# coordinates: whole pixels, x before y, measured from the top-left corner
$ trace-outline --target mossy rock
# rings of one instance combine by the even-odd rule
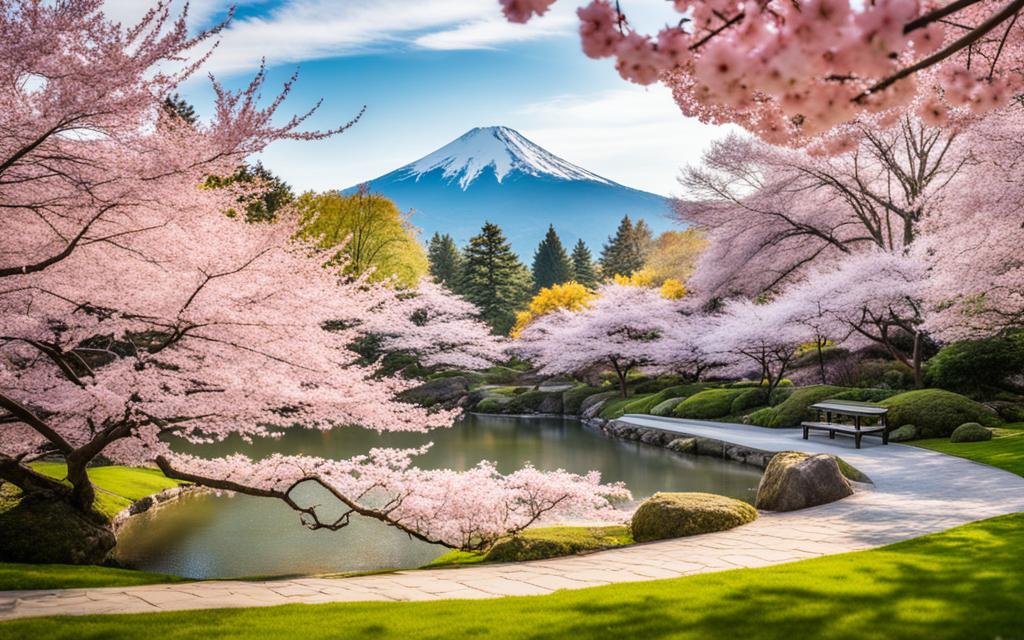
[[[61,500],[41,499],[23,499],[15,506],[0,513],[0,562],[8,562],[58,564],[102,564],[116,544],[115,536],[105,518],[99,514],[85,514]]]
[[[954,430],[950,437],[950,441],[954,443],[981,442],[993,439],[992,431],[978,423],[970,422],[961,425]]]
[[[975,422],[985,426],[996,426],[1000,421],[992,410],[964,396],[948,391],[936,389],[925,389],[901,393],[879,403],[889,409],[888,420],[891,424],[913,424],[932,437],[947,437],[960,425],[970,422]]]
[[[687,536],[726,530],[751,522],[757,518],[757,511],[750,505],[734,498],[706,493],[657,493],[639,506],[632,518],[631,527],[634,540],[642,542]]]
[[[579,415],[584,418],[591,418],[598,414],[608,402],[618,397],[618,392],[611,390],[588,396],[580,405]]]
[[[904,442],[914,440],[921,437],[920,431],[915,425],[909,424],[905,424],[891,431],[890,432],[888,437],[891,442]]]
[[[689,397],[675,407],[674,413],[675,417],[695,419],[710,419],[719,418],[730,415],[734,401],[743,394],[748,393],[749,389],[722,389],[707,389]]]
[[[800,452],[789,451],[779,453],[774,456],[765,471],[759,484],[755,503],[759,509],[774,511],[791,511],[829,503],[852,495],[853,490],[836,457],[826,454],[810,455]]]
[[[485,398],[478,403],[473,409],[475,412],[484,413],[499,414],[504,412],[507,402],[502,402],[494,398]]]
[[[528,391],[514,396],[505,407],[505,413],[514,414],[531,414],[535,413],[552,414],[561,414],[563,409],[562,398],[562,392]]]
[[[678,404],[685,400],[685,398],[680,397],[676,398],[670,398],[659,403],[650,409],[650,414],[656,416],[669,416],[673,414],[674,410]]]
[[[515,562],[544,559],[572,555],[585,552],[611,548],[633,542],[628,530],[625,526],[579,527],[550,527],[525,530],[518,535],[504,538],[495,543],[486,554],[484,559],[488,562]]]

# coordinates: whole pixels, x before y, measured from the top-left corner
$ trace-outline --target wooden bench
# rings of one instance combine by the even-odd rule
[[[814,404],[810,407],[817,411],[817,420],[800,423],[803,430],[803,439],[809,439],[809,432],[813,430],[829,432],[829,439],[834,439],[836,433],[853,436],[855,440],[855,447],[860,450],[862,436],[881,434],[882,444],[888,445],[888,428],[886,417],[888,409],[875,404],[850,401],[830,400]],[[853,418],[853,424],[849,424],[833,421],[833,415]],[[864,418],[879,420],[879,424],[867,425],[861,424]],[[825,420],[821,419],[824,412]]]

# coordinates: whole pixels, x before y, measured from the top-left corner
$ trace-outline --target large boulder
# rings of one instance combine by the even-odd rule
[[[977,442],[992,440],[992,431],[977,423],[970,422],[961,425],[954,430],[950,437],[950,441],[954,443]]]
[[[828,503],[847,497],[853,493],[852,487],[844,475],[836,458],[826,454],[810,455],[798,452],[781,452],[774,456],[765,471],[759,484],[755,504],[760,509],[771,511],[791,511]]]
[[[701,534],[729,529],[753,521],[757,516],[757,512],[751,505],[730,497],[704,493],[658,493],[642,503],[633,515],[631,526],[633,537],[636,542],[642,542]]]
[[[431,380],[419,386],[404,391],[398,396],[401,400],[429,407],[436,405],[448,405],[453,404],[469,393],[469,379],[463,376],[455,376]]]
[[[0,562],[76,564],[102,564],[116,544],[116,538],[109,524],[99,514],[87,514],[75,509],[61,499],[23,499],[20,503],[0,514]]]

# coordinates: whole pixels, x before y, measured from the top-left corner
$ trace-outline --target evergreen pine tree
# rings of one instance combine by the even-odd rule
[[[571,257],[573,272],[573,279],[577,282],[589,288],[594,288],[597,286],[599,279],[593,260],[591,252],[583,240],[579,239],[573,250]]]
[[[429,243],[428,251],[429,271],[436,282],[454,290],[459,287],[462,263],[462,257],[452,237],[448,234],[442,234],[435,232]]]
[[[573,278],[572,265],[553,226],[549,224],[549,229],[535,251],[532,268],[533,288],[535,292],[555,284],[560,284]]]
[[[621,220],[615,235],[609,238],[602,250],[600,262],[604,276],[610,278],[615,275],[621,275],[628,276],[643,266],[643,260],[639,253],[635,229],[630,217],[627,215]]]
[[[463,264],[459,290],[462,295],[481,309],[481,316],[497,333],[506,334],[514,324],[516,311],[528,300],[530,289],[530,274],[514,253],[499,226],[487,221],[482,228],[481,233],[471,238],[463,253]]]
[[[654,245],[654,240],[652,231],[643,218],[638,220],[633,229],[633,253],[639,257],[641,269],[645,263]]]

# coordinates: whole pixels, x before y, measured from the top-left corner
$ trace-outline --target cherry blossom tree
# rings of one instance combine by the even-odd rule
[[[886,132],[863,126],[850,136],[851,149],[841,154],[823,157],[775,147],[745,137],[731,136],[714,144],[704,158],[703,165],[687,169],[682,181],[691,199],[676,201],[677,215],[706,229],[710,246],[702,253],[696,274],[689,283],[696,296],[706,301],[738,295],[750,297],[780,290],[805,276],[810,269],[835,262],[852,253],[878,248],[897,253],[907,250],[919,235],[921,225],[936,208],[953,181],[974,159],[976,145],[967,143],[958,132],[926,127],[908,118]]]
[[[414,354],[423,365],[430,367],[439,365],[469,369],[482,369],[506,360],[507,340],[492,334],[488,325],[479,319],[479,308],[451,292],[441,285],[424,278],[413,291],[399,290],[381,304],[369,318],[358,326],[358,330],[381,338],[380,349],[385,352],[400,352]]]
[[[628,396],[628,374],[639,368],[661,369],[672,365],[673,353],[669,336],[674,324],[681,321],[680,303],[663,298],[657,289],[616,284],[606,284],[597,290],[598,297],[586,307],[579,311],[559,310],[537,318],[523,329],[515,343],[515,350],[539,365],[543,373],[557,374],[576,373],[597,366],[609,367],[615,374],[622,397]]]
[[[297,511],[309,528],[342,529],[353,514],[374,518],[426,541],[477,549],[544,517],[573,514],[587,518],[622,519],[610,501],[629,495],[621,485],[602,485],[597,474],[579,475],[528,468],[503,476],[486,462],[465,473],[417,469],[412,462],[421,450],[377,449],[344,461],[305,456],[275,456],[257,461],[236,455],[211,460],[177,453],[167,442],[176,437],[200,444],[234,437],[271,437],[284,428],[334,429],[352,423],[379,430],[423,431],[451,425],[455,415],[394,400],[410,381],[374,376],[348,347],[358,334],[358,324],[394,303],[394,290],[322,268],[326,258],[315,245],[295,240],[300,221],[293,210],[278,211],[277,222],[252,224],[225,215],[245,187],[208,188],[206,177],[230,175],[249,154],[281,139],[318,139],[339,131],[302,132],[303,115],[273,124],[290,84],[266,107],[259,104],[263,73],[237,93],[215,85],[214,117],[210,123],[189,122],[165,108],[165,98],[183,76],[162,71],[167,64],[184,64],[188,73],[203,61],[187,55],[212,34],[187,35],[184,14],[173,21],[163,3],[133,27],[107,22],[94,0],[42,3],[25,1],[0,2],[1,42],[0,129],[0,261],[0,479],[21,488],[26,500],[59,500],[88,515],[96,497],[85,468],[97,459],[126,464],[156,463],[170,477],[282,501]],[[338,517],[295,499],[294,489],[305,483],[321,484],[345,506]],[[37,473],[27,463],[51,455],[67,462],[66,484]]]
[[[716,320],[713,329],[706,338],[708,352],[717,355],[724,364],[722,373],[743,376],[755,366],[761,383],[765,385],[770,395],[782,380],[793,361],[800,346],[808,340],[808,332],[805,326],[796,321],[800,313],[798,305],[788,300],[783,300],[760,304],[746,300],[733,300],[728,303]]]
[[[924,232],[917,253],[930,267],[924,295],[928,308],[924,327],[941,340],[958,340],[989,336],[1024,324],[1024,262],[1021,258],[1021,247],[1024,243],[1024,217],[1021,210],[1024,193],[1024,114],[1017,105],[974,125],[965,133],[966,141],[975,152],[976,161],[953,182],[942,205],[941,214],[924,221]]]
[[[910,110],[938,125],[961,112],[986,112],[1003,106],[1024,87],[1024,25],[1018,18],[1024,7],[1024,0],[881,0],[872,4],[847,0],[813,0],[809,2],[740,2],[733,0],[677,0],[671,4],[677,13],[656,36],[635,31],[620,7],[629,3],[594,0],[578,10],[583,53],[592,58],[616,58],[616,69],[625,80],[645,85],[660,81],[671,88],[682,113],[714,124],[737,123],[768,142],[801,145],[829,133],[839,133],[852,121],[888,126]],[[549,10],[552,0],[501,0],[507,19],[522,23]]]
[[[795,309],[804,308],[795,320],[815,330],[830,332],[833,340],[852,348],[873,344],[881,345],[894,359],[912,368],[917,386],[923,386],[924,324],[926,313],[922,298],[928,275],[926,265],[915,257],[876,250],[851,255],[845,258],[836,266],[815,271],[803,282],[789,289],[779,298],[779,302]],[[813,309],[814,324],[807,323],[807,308]]]

